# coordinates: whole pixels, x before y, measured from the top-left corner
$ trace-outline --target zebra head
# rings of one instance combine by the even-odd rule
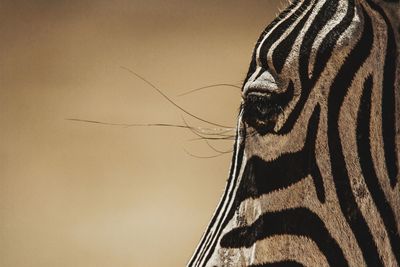
[[[236,141],[228,184],[211,222],[188,266],[326,266],[400,266],[400,192],[398,164],[400,122],[399,53],[399,1],[346,0],[330,1],[305,0],[292,2],[262,33],[255,47],[249,70],[242,89],[242,103],[238,120]]]

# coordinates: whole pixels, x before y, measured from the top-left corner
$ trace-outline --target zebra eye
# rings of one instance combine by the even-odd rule
[[[243,106],[243,119],[249,126],[253,127],[256,131],[262,135],[264,135],[269,132],[273,132],[278,119],[279,115],[283,113],[285,109],[293,98],[294,88],[292,83],[290,83],[287,89],[283,92],[272,91],[249,88],[246,93],[244,97]]]

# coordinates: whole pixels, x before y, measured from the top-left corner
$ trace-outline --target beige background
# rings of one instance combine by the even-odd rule
[[[228,125],[234,125],[240,101],[240,90],[227,87],[216,88],[182,97],[176,96],[189,89],[215,83],[229,83],[240,85],[246,73],[253,46],[259,34],[278,11],[279,1],[244,0],[240,1],[136,0],[97,1],[81,0],[30,0],[22,1],[0,0],[0,266],[84,266],[183,266],[189,258],[209,220],[222,192],[228,172],[231,154],[211,159],[200,159],[189,155],[184,151],[201,156],[211,156],[217,154],[202,141],[193,141],[194,136],[190,131],[170,128],[131,128],[74,122],[64,119],[76,118],[118,123],[182,123],[181,113],[147,85],[119,67],[124,66],[135,70],[161,88],[179,104],[192,112],[209,120]],[[222,150],[231,150],[232,141],[212,141],[213,145]],[[183,116],[193,126],[208,126],[189,117]]]

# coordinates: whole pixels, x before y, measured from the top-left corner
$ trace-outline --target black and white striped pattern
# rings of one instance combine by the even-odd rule
[[[399,179],[400,119],[399,17],[400,1],[360,0],[305,0],[294,2],[263,32],[256,45],[248,74],[243,87],[243,101],[238,120],[236,141],[228,184],[213,218],[188,266],[400,266],[400,186]]]

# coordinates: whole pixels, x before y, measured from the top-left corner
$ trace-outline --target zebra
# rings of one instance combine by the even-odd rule
[[[242,101],[238,117],[232,163],[226,188],[208,227],[188,264],[189,267],[217,266],[400,266],[400,185],[399,181],[400,115],[399,19],[400,5],[398,0],[295,0],[264,30],[256,43],[248,73],[242,87]]]

